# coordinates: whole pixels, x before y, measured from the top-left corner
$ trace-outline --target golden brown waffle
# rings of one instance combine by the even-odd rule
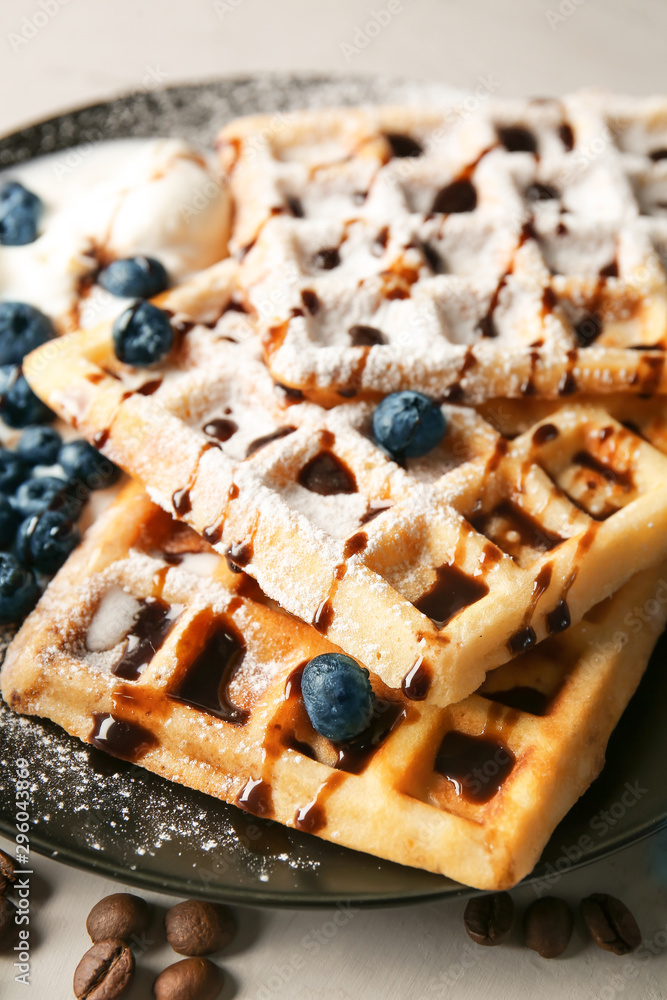
[[[399,467],[370,440],[371,404],[351,403],[326,411],[309,402],[287,406],[258,357],[251,322],[234,306],[234,263],[226,262],[199,276],[195,287],[179,289],[160,298],[182,335],[170,359],[148,372],[126,368],[115,359],[108,328],[65,337],[28,357],[23,370],[36,392],[111,458],[144,483],[154,501],[183,520],[257,580],[265,593],[371,668],[389,686],[442,705],[458,701],[480,686],[486,672],[547,636],[567,628],[636,573],[667,558],[667,458],[596,405],[566,405],[513,440],[503,437],[471,409],[444,405],[450,428],[441,445],[424,458]]]
[[[313,629],[276,608],[246,575],[233,573],[196,534],[155,507],[133,484],[96,524],[54,580],[10,647],[0,678],[3,697],[14,710],[49,717],[73,735],[168,778],[337,843],[398,862],[435,871],[482,889],[508,888],[532,870],[553,828],[601,769],[607,740],[640,678],[665,617],[665,566],[636,576],[610,600],[590,611],[579,625],[498,669],[478,693],[447,709],[412,703],[371,675],[379,706],[369,731],[351,745],[334,745],[313,731],[300,697],[300,669],[312,656],[336,649]],[[659,608],[640,631],[628,629],[625,644],[616,639],[624,618],[650,600]]]
[[[236,209],[230,249],[242,262],[241,279],[263,334],[266,356],[275,379],[328,406],[356,394],[370,398],[408,387],[454,402],[475,402],[499,396],[566,397],[576,392],[667,391],[664,353],[667,316],[667,106],[662,99],[632,100],[585,92],[556,101],[487,101],[465,116],[458,107],[334,109],[238,119],[223,128],[218,145]]]

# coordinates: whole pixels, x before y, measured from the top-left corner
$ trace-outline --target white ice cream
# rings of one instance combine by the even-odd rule
[[[97,265],[92,254],[100,251],[113,258],[144,254],[158,258],[165,266],[173,283],[225,257],[229,226],[229,199],[211,159],[179,139],[119,140],[90,144],[40,158],[0,174],[0,183],[15,178],[42,198],[45,208],[38,240],[23,247],[0,247],[0,300],[23,300],[36,306],[55,319],[61,329],[69,328],[79,300],[79,281]],[[106,293],[96,285],[81,303],[81,325],[91,326],[110,315],[118,314],[127,303]]]

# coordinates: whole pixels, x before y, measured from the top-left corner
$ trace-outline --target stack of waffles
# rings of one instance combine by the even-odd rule
[[[231,122],[218,138],[234,220],[226,259],[154,300],[168,314],[177,337],[168,358],[148,369],[130,368],[115,356],[110,325],[66,335],[29,356],[23,371],[44,401],[134,478],[55,578],[9,650],[1,675],[3,696],[14,710],[47,716],[83,740],[254,813],[374,855],[445,874],[480,889],[510,887],[531,871],[556,824],[599,773],[610,735],[638,683],[667,616],[667,411],[663,402],[667,285],[661,254],[667,245],[667,105],[585,94],[555,102],[490,102],[466,117],[456,109],[381,108],[306,112]],[[343,651],[369,670],[377,708],[368,730],[348,744],[335,744],[314,731],[300,694],[301,671],[315,655]],[[441,405],[448,427],[441,443],[422,458],[396,463],[372,438],[372,412],[387,392],[421,390]],[[635,608],[651,606],[639,630],[627,626]]]

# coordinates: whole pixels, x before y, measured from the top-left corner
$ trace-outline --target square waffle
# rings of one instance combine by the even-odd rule
[[[665,618],[665,603],[626,644],[613,641],[620,621],[635,607],[656,597],[666,567],[641,573],[567,632],[551,638],[497,670],[474,695],[448,709],[410,701],[370,674],[378,706],[368,731],[348,745],[333,744],[313,731],[300,695],[300,670],[312,656],[337,649],[323,635],[274,606],[247,575],[235,573],[192,531],[152,504],[137,484],[132,484],[95,524],[46,591],[10,647],[0,675],[2,696],[15,711],[48,717],[78,738],[166,777],[235,804],[248,811],[380,857],[442,873],[483,890],[508,888],[531,871],[554,827],[601,769],[608,737],[638,683]]]
[[[424,458],[398,466],[370,438],[371,404],[354,401],[330,410],[293,398],[274,383],[259,357],[253,322],[237,301],[236,264],[228,260],[157,300],[171,315],[178,342],[169,358],[149,371],[129,368],[116,360],[108,325],[51,342],[27,358],[23,369],[35,392],[106,454],[142,482],[155,502],[190,525],[236,568],[247,570],[268,596],[373,670],[388,687],[443,706],[463,699],[481,684],[487,671],[571,625],[638,572],[667,559],[667,458],[647,441],[617,421],[601,405],[566,403],[511,441],[471,409],[444,403],[449,429],[441,445]]]
[[[486,101],[467,116],[458,109],[378,108],[303,111],[276,121],[265,115],[239,119],[222,128],[217,145],[229,179],[235,214],[230,249],[242,263],[241,276],[246,301],[258,320],[273,378],[329,407],[351,396],[371,398],[408,387],[447,401],[474,403],[498,396],[566,397],[578,392],[650,392],[667,390],[664,355],[667,308],[667,106],[663,99],[620,99],[597,93],[579,93],[557,101]]]

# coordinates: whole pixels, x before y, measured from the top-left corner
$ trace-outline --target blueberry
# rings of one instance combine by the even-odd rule
[[[55,414],[33,393],[19,367],[5,365],[0,367],[0,417],[11,427],[22,428],[32,424],[44,423],[49,422],[55,418]]]
[[[40,476],[28,479],[19,486],[11,502],[13,507],[23,519],[39,514],[48,509],[53,509],[64,513],[71,519],[75,519],[81,511],[82,503],[74,494],[73,484],[62,478],[53,476]]]
[[[367,728],[372,718],[375,704],[375,698],[370,684],[368,671],[346,655],[337,653],[328,653],[317,656],[308,663],[303,671],[301,688],[305,706],[312,725],[318,733],[335,742],[346,742],[352,740]]]
[[[25,465],[19,456],[14,452],[6,448],[0,447],[0,491],[7,493],[12,493],[25,477],[26,473]]]
[[[0,492],[0,547],[9,547],[13,542],[16,530],[19,521],[19,517],[6,495]]]
[[[49,318],[31,305],[21,302],[1,302],[0,307],[0,365],[20,364],[26,354],[55,336],[55,331]]]
[[[31,466],[41,465],[48,466],[56,463],[62,440],[59,432],[50,426],[28,426],[23,432],[17,446],[16,452],[24,462]]]
[[[86,441],[80,439],[67,442],[61,446],[58,457],[58,461],[69,477],[83,482],[88,489],[93,490],[107,487],[116,482],[120,475],[120,471],[117,466]]]
[[[43,208],[41,200],[35,195],[18,182],[9,182],[0,189],[0,244],[8,246],[16,246],[28,244],[34,242],[37,237],[38,222]]]
[[[39,589],[32,572],[21,565],[14,555],[7,553],[0,553],[0,624],[19,623],[32,608],[36,602],[39,595]]]
[[[440,408],[426,396],[414,391],[408,390],[390,394],[379,404],[373,415],[373,430],[378,443],[396,459],[419,457],[430,451],[441,441],[446,429],[445,418]]]
[[[57,571],[80,541],[80,532],[64,512],[47,510],[40,514],[29,517],[20,523],[17,534],[16,552],[21,561],[33,567],[39,572],[50,574]]]
[[[113,336],[115,353],[122,362],[139,367],[147,367],[163,359],[170,352],[173,342],[173,331],[167,313],[148,302],[140,302],[131,306],[116,319],[113,326]]]
[[[118,259],[109,264],[98,276],[98,282],[103,288],[114,296],[147,299],[167,289],[169,282],[167,272],[161,263],[156,259],[144,256],[138,256],[133,258]]]

